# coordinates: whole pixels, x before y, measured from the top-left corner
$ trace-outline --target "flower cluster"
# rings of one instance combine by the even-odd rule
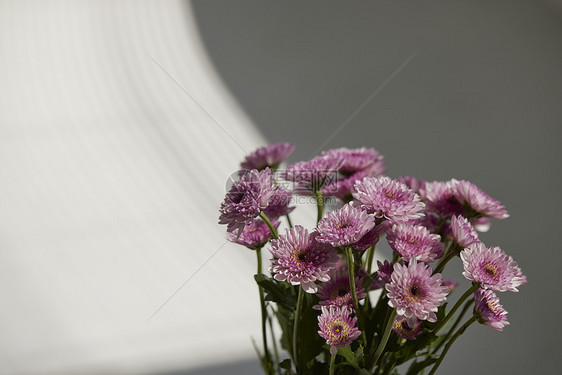
[[[508,325],[507,314],[495,292],[516,292],[528,281],[516,262],[499,247],[484,245],[478,233],[489,229],[493,219],[504,219],[509,216],[505,207],[474,184],[466,180],[426,181],[410,176],[393,179],[387,175],[381,154],[373,148],[341,148],[325,151],[308,161],[295,162],[282,170],[281,165],[295,148],[289,142],[259,148],[246,157],[241,166],[244,170],[232,185],[220,207],[219,223],[227,225],[227,239],[255,251],[259,270],[255,278],[259,286],[263,342],[260,355],[264,371],[269,374],[314,373],[398,373],[395,366],[411,363],[408,374],[416,374],[423,370],[420,364],[433,365],[432,375],[455,340],[475,321],[501,331]],[[293,226],[290,216],[296,207],[290,205],[294,193],[304,195],[317,203],[317,220],[315,227]],[[268,329],[275,318],[282,330],[279,346],[288,351],[285,361],[277,363],[269,346]],[[456,280],[444,280],[442,273],[450,261],[463,266],[462,274],[472,285],[461,295],[454,291],[461,286]],[[392,259],[375,260],[375,247],[384,238],[392,250]],[[271,256],[268,276],[262,273],[261,249],[266,249]],[[325,196],[336,197],[334,204],[324,206]],[[458,328],[469,310],[472,315]],[[453,317],[456,321],[451,327],[447,324]],[[310,328],[315,321],[319,331]]]

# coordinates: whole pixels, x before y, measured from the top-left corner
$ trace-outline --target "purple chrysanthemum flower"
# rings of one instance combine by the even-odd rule
[[[357,149],[341,148],[324,151],[321,156],[334,159],[340,159],[342,162],[339,172],[348,176],[356,172],[369,168],[375,173],[381,174],[385,172],[386,170],[383,163],[383,156],[377,151],[375,149],[362,147]]]
[[[428,210],[426,205],[426,208],[423,212],[423,216],[417,219],[409,220],[406,223],[410,225],[419,225],[423,226],[433,233],[438,233],[444,236],[449,236],[450,232],[450,225],[448,221],[443,221],[438,215],[433,212]]]
[[[353,248],[356,250],[364,251],[377,244],[379,240],[380,236],[385,230],[386,226],[384,221],[382,224],[376,225],[355,243],[353,244]]]
[[[451,188],[457,200],[468,208],[468,212],[470,219],[474,216],[482,216],[500,219],[504,219],[510,216],[509,215],[505,207],[498,201],[488,195],[475,185],[468,181],[451,179]]]
[[[335,247],[340,247],[353,244],[358,241],[373,228],[375,227],[375,218],[364,211],[349,204],[348,204],[339,209],[328,213],[318,224],[317,230],[319,234],[317,241],[330,244]]]
[[[347,272],[341,273],[333,269],[330,274],[330,280],[319,285],[318,295],[320,299],[319,305],[313,307],[318,310],[322,305],[326,306],[330,305],[339,306],[347,306],[352,311],[354,311],[349,279]],[[364,299],[367,295],[362,285],[362,279],[358,277],[355,277],[355,282],[356,292],[358,300]]]
[[[267,167],[275,169],[279,166],[279,164],[288,158],[288,157],[293,151],[295,147],[293,144],[284,142],[259,148],[245,157],[245,159],[241,164],[242,169],[250,170],[254,169],[261,170]]]
[[[478,242],[463,250],[460,254],[463,264],[464,269],[463,276],[472,281],[480,284],[481,288],[494,290],[499,292],[510,291],[517,292],[519,286],[527,283],[526,276],[522,274],[521,270],[511,256],[506,255],[504,251],[498,247],[493,247],[487,248],[483,243]]]
[[[501,332],[505,326],[510,324],[507,319],[507,312],[499,302],[499,299],[493,291],[489,290],[478,289],[474,294],[475,300],[475,307],[474,309],[480,323],[487,325]]]
[[[413,327],[409,327],[407,320],[404,316],[397,316],[393,324],[392,328],[396,334],[402,338],[409,340],[413,340],[422,333],[421,327],[422,321],[416,319],[416,322]]]
[[[478,235],[472,225],[465,217],[461,216],[452,216],[451,221],[451,228],[453,237],[456,243],[462,247],[465,248],[470,246],[474,243],[480,242]]]
[[[377,177],[384,173],[385,169],[381,169],[380,165],[374,164],[364,169],[356,172],[348,176],[344,175],[338,176],[333,183],[327,185],[322,188],[322,194],[325,196],[334,196],[344,201],[348,201],[352,199],[352,193],[356,192],[355,187],[355,183],[366,177]]]
[[[384,260],[384,262],[377,261],[378,269],[377,274],[381,279],[384,283],[390,283],[392,279],[391,278],[394,268],[394,263],[391,263],[387,261],[389,260]]]
[[[353,194],[354,198],[361,202],[361,207],[365,209],[370,213],[374,213],[376,217],[384,217],[391,220],[398,221],[405,221],[418,218],[422,216],[420,212],[424,207],[424,203],[420,201],[420,197],[405,185],[397,181],[393,181],[388,177],[383,176],[377,178],[371,177],[367,177],[360,181],[356,182],[355,187],[357,192]]]
[[[269,219],[276,218],[286,215],[293,211],[296,207],[288,207],[292,200],[293,193],[279,186],[279,187],[271,198],[270,203],[264,212]]]
[[[269,167],[261,171],[252,170],[242,175],[239,180],[233,183],[231,189],[226,195],[224,200],[220,208],[219,224],[227,224],[227,231],[231,232],[236,229],[240,230],[253,219],[257,217],[269,204],[272,197],[278,189],[274,184],[274,178]]]
[[[342,161],[338,159],[327,158],[318,156],[309,161],[302,161],[288,166],[283,175],[284,179],[294,184],[294,189],[296,192],[305,194],[310,192],[321,191],[322,187],[327,184],[332,183],[335,177],[337,172],[341,165]]]
[[[391,282],[385,286],[389,299],[388,303],[391,307],[395,308],[398,315],[406,317],[409,326],[413,328],[417,322],[417,319],[435,322],[437,318],[435,313],[442,301],[444,301],[449,291],[448,287],[442,285],[441,274],[432,275],[432,269],[423,263],[418,263],[414,258],[407,266],[396,263],[391,278]]]
[[[386,283],[377,275],[374,279],[369,287],[369,291],[376,290],[383,288]]]
[[[442,284],[445,286],[447,286],[449,289],[449,294],[453,292],[459,285],[459,283],[452,280],[443,280]]]
[[[357,321],[357,317],[350,318],[349,314],[350,312],[346,306],[339,307],[335,306],[330,306],[328,307],[322,306],[322,313],[318,318],[318,324],[320,329],[318,333],[321,337],[325,339],[327,344],[330,345],[330,352],[333,356],[337,353],[338,347],[349,347],[353,341],[357,339],[361,335],[361,331],[355,327]]]
[[[272,265],[268,270],[273,274],[275,279],[279,281],[286,281],[294,285],[301,285],[306,292],[311,293],[316,293],[318,288],[314,281],[318,280],[324,282],[330,279],[328,274],[330,270],[334,268],[339,258],[335,249],[329,245],[318,242],[316,232],[310,233],[301,226],[297,225],[293,228],[287,229],[284,235],[280,235],[278,240],[272,240],[270,251],[274,257],[271,261]]]
[[[391,248],[395,251],[408,263],[411,259],[426,263],[430,263],[443,256],[444,248],[439,235],[430,233],[428,229],[423,226],[415,226],[403,223],[393,224],[387,232],[387,240]]]
[[[435,213],[442,217],[449,217],[453,215],[459,215],[463,214],[463,208],[461,203],[457,199],[455,195],[450,182],[436,181],[431,182],[427,182],[424,187],[420,192],[420,194],[427,205],[426,207],[427,211]]]
[[[263,220],[257,218],[252,220],[249,224],[245,226],[241,233],[238,236],[238,232],[231,232],[227,233],[227,239],[231,242],[237,243],[252,249],[261,248],[272,236],[270,229]],[[271,222],[273,226],[277,229],[280,223],[277,219],[272,219]]]
[[[404,177],[400,177],[396,178],[396,181],[398,181],[404,184],[413,191],[418,194],[425,189],[426,181],[418,179],[414,177],[410,176],[402,176]]]

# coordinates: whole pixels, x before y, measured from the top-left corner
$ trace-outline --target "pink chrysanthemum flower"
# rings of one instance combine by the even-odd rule
[[[368,168],[372,169],[374,173],[383,174],[386,170],[383,163],[383,156],[377,151],[375,149],[362,147],[357,149],[341,148],[324,151],[321,156],[334,159],[341,159],[342,163],[339,172],[349,176],[354,173]]]
[[[397,316],[393,324],[392,328],[396,334],[402,338],[409,340],[413,340],[422,333],[421,327],[422,321],[416,319],[417,321],[412,328],[409,326],[405,317],[401,316]]]
[[[241,164],[242,169],[250,170],[254,169],[261,170],[268,167],[275,169],[279,166],[280,163],[286,160],[293,151],[295,147],[293,144],[284,142],[259,148],[245,157],[245,159]]]
[[[375,227],[375,218],[364,211],[349,204],[348,204],[339,209],[328,213],[318,224],[317,230],[319,234],[317,241],[330,244],[335,247],[340,247],[353,244],[358,241],[373,228]]]
[[[399,177],[395,180],[404,184],[413,191],[418,194],[425,188],[426,182],[426,181],[418,179],[412,176],[402,176],[404,177]]]
[[[363,237],[353,244],[353,248],[356,250],[364,251],[377,244],[379,240],[380,236],[385,230],[386,226],[384,222],[378,225],[377,225],[367,232]]]
[[[239,180],[233,183],[231,189],[226,195],[224,200],[220,208],[219,224],[227,224],[227,231],[231,232],[236,229],[240,230],[253,219],[257,217],[261,211],[267,208],[278,187],[274,185],[274,178],[269,167],[261,171],[252,170],[242,175]]]
[[[377,274],[384,283],[390,283],[392,279],[391,278],[394,268],[394,263],[391,263],[387,261],[389,260],[384,260],[384,262],[377,261],[378,269]]]
[[[343,306],[347,306],[350,311],[354,311],[349,279],[347,272],[341,273],[333,269],[330,274],[330,280],[319,285],[318,295],[320,299],[319,305],[314,306],[315,309],[319,309],[323,305],[325,306],[332,305],[340,307]],[[355,277],[356,292],[358,300],[364,299],[367,295],[362,287],[362,279],[358,277]]]
[[[481,288],[494,290],[499,292],[510,291],[517,292],[519,286],[527,283],[527,279],[522,273],[516,262],[499,247],[493,247],[487,248],[482,242],[472,244],[469,248],[464,249],[460,254],[463,264],[464,269],[463,276],[472,281],[480,284]]]
[[[357,171],[348,176],[346,175],[338,175],[334,182],[323,187],[321,192],[325,196],[333,196],[347,202],[353,198],[352,193],[356,192],[354,185],[356,182],[361,180],[366,177],[377,177],[383,174],[385,170],[378,164],[373,164],[365,169]]]
[[[451,226],[452,234],[454,239],[457,244],[464,248],[468,247],[474,243],[480,242],[478,235],[472,225],[465,217],[461,216],[452,216],[451,221]]]
[[[423,202],[420,202],[420,197],[405,185],[397,181],[393,181],[388,177],[384,176],[376,178],[372,177],[367,177],[360,181],[356,182],[355,186],[356,192],[352,196],[361,203],[361,207],[365,209],[370,213],[374,213],[377,218],[384,217],[391,220],[398,221],[405,221],[418,218],[422,216],[420,212],[425,206]]]
[[[327,345],[330,345],[330,352],[333,356],[337,353],[338,347],[349,347],[353,341],[357,339],[361,335],[361,331],[356,328],[357,317],[350,318],[349,314],[350,312],[346,306],[339,307],[335,306],[330,306],[328,307],[322,306],[322,313],[318,318],[318,324],[320,329],[317,333],[326,340]]]
[[[493,291],[489,290],[478,289],[474,294],[475,300],[475,309],[474,309],[480,323],[487,325],[501,332],[505,326],[510,324],[507,319],[507,312],[499,302],[499,299]]]
[[[482,216],[500,219],[504,219],[510,216],[509,215],[505,207],[498,201],[488,195],[475,185],[468,181],[451,179],[451,188],[457,200],[468,208],[469,217],[476,216]]]
[[[332,183],[335,178],[337,172],[341,165],[342,161],[337,159],[327,158],[318,156],[309,161],[302,161],[288,166],[283,175],[284,179],[294,184],[294,189],[296,192],[306,194],[310,192],[321,191],[322,187],[327,184]]]
[[[443,220],[437,215],[433,212],[429,211],[426,205],[426,208],[423,212],[423,217],[416,219],[407,221],[406,223],[412,225],[419,225],[423,226],[428,229],[432,233],[439,233],[447,237],[450,233],[450,226],[449,222]]]
[[[227,233],[227,239],[231,242],[237,243],[252,249],[261,248],[272,236],[270,229],[263,220],[257,218],[252,220],[249,224],[245,226],[241,233],[235,232],[231,232]],[[277,229],[280,223],[277,219],[272,219],[271,222],[273,226]]]
[[[447,286],[449,289],[449,294],[451,294],[459,285],[459,283],[452,280],[443,280],[442,284],[445,286]]]
[[[415,226],[403,223],[399,223],[392,226],[387,232],[387,240],[391,248],[395,251],[408,263],[411,259],[426,263],[430,263],[443,256],[444,248],[439,235],[430,233],[428,229],[423,226]]]
[[[448,286],[442,286],[441,274],[432,275],[432,269],[423,263],[418,263],[414,258],[407,266],[396,263],[391,278],[391,282],[384,287],[388,290],[389,305],[396,309],[397,314],[406,318],[409,326],[413,328],[417,322],[417,319],[435,322],[437,318],[435,313],[438,309],[439,305],[445,300],[449,290]]]
[[[296,207],[288,207],[292,200],[293,193],[279,186],[279,187],[271,198],[268,207],[263,211],[269,219],[276,218],[286,215],[293,211]]]
[[[279,281],[286,281],[294,285],[301,285],[304,290],[309,293],[317,293],[318,287],[315,283],[316,280],[327,282],[330,278],[328,274],[335,266],[339,259],[336,250],[329,245],[321,243],[316,240],[317,232],[310,233],[301,226],[297,225],[293,228],[287,229],[284,235],[280,235],[278,240],[272,240],[270,252],[274,257],[271,261],[272,265],[268,270],[273,274],[275,279]]]
[[[463,214],[463,208],[461,202],[458,201],[455,195],[450,182],[436,181],[431,182],[427,182],[424,187],[420,192],[420,194],[426,203],[426,207],[427,211],[433,212],[442,217],[449,217],[453,215],[459,215]]]

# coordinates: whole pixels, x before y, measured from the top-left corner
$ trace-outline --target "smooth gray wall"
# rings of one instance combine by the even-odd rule
[[[412,175],[429,180],[446,180],[452,177],[468,179],[505,204],[512,216],[506,220],[493,222],[492,230],[481,237],[489,245],[499,245],[517,260],[531,282],[518,293],[501,293],[500,297],[512,325],[502,333],[480,325],[470,329],[455,345],[440,369],[440,374],[557,374],[561,329],[557,319],[562,313],[560,298],[562,256],[558,239],[561,207],[562,31],[562,16],[553,2],[527,0],[403,1],[343,2],[331,1],[204,1],[192,2],[203,39],[215,66],[236,98],[270,142],[291,141],[298,147],[290,161],[307,159],[383,84],[382,89],[325,148],[371,146],[385,154],[390,176]],[[414,53],[413,59],[385,85],[385,81]],[[462,279],[458,263],[455,278]]]

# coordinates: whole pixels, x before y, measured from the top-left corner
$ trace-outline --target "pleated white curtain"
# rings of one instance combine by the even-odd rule
[[[254,253],[224,241],[224,228],[217,224],[219,205],[224,196],[226,179],[244,155],[264,142],[221,83],[208,60],[200,40],[189,5],[176,1],[158,2],[120,1],[1,1],[0,6],[0,282],[0,374],[144,373],[253,357],[250,334],[259,341],[259,315],[257,291],[251,275],[255,272]]]

